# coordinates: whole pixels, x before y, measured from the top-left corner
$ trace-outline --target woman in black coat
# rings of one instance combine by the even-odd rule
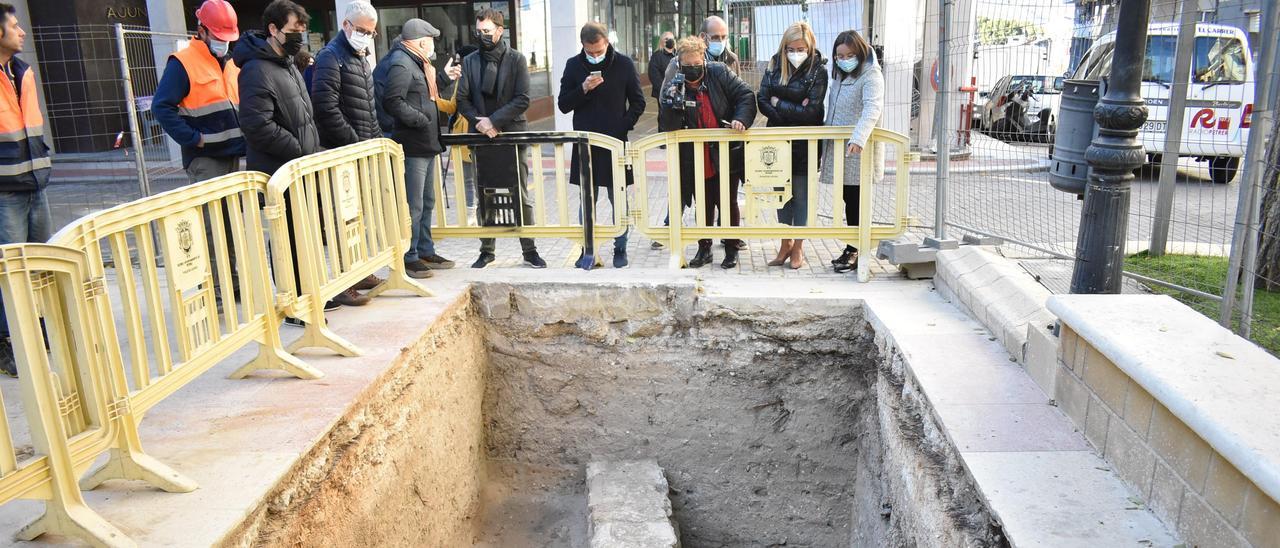
[[[813,32],[806,22],[796,22],[785,31],[779,48],[762,79],[758,99],[759,110],[767,118],[768,127],[822,125],[824,118],[824,104],[828,83],[824,60],[817,49]],[[808,179],[808,141],[795,141],[792,145],[792,196],[778,212],[780,222],[794,226],[806,226],[808,218],[808,192],[810,183],[817,183]],[[769,266],[780,266],[789,261],[791,268],[798,269],[804,265],[803,240],[783,239],[775,258],[769,262]]]

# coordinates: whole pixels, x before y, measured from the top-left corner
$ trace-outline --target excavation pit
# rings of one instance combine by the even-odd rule
[[[902,364],[876,335],[856,299],[706,299],[695,284],[636,284],[628,286],[480,283],[416,345],[405,350],[405,364],[371,401],[360,432],[322,458],[324,472],[311,479],[305,502],[263,516],[255,538],[270,544],[298,544],[317,535],[341,541],[430,546],[589,546],[586,468],[589,462],[655,459],[665,474],[672,516],[682,546],[863,546],[945,542],[999,545],[1005,542],[945,442],[930,433],[930,419],[920,400],[903,401]],[[934,494],[920,498],[921,482]]]

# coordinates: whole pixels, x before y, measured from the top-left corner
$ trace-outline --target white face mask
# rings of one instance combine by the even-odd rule
[[[373,40],[374,42],[373,36],[361,33],[352,28],[348,35],[348,40],[353,49],[358,52],[368,51],[372,51]]]
[[[786,55],[793,67],[797,68],[801,65],[807,60],[808,56],[808,52],[788,52]]]
[[[229,50],[229,42],[222,41],[210,38],[208,40],[208,46],[210,51],[215,57],[220,58],[225,57]]]
[[[418,45],[421,49],[427,56],[427,60],[434,60],[436,56],[434,45],[434,40],[429,39],[425,39]]]

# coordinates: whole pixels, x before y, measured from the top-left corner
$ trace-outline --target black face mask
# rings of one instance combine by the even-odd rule
[[[293,56],[300,52],[303,46],[303,33],[299,32],[289,32],[284,34],[284,43],[282,44],[282,48],[286,55]]]
[[[681,73],[685,76],[686,81],[691,82],[696,82],[702,79],[705,72],[705,65],[689,65],[687,66],[681,66],[680,69]]]
[[[477,41],[481,49],[485,51],[490,51],[497,47],[497,41],[495,40],[493,35],[489,35],[476,32],[475,35]]]
[[[665,40],[664,45],[666,49],[672,49],[675,47],[675,43],[674,39],[670,38],[669,38]]]

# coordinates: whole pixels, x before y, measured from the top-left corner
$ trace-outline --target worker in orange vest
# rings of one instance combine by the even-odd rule
[[[237,13],[226,0],[205,0],[195,12],[198,23],[197,38],[190,41],[187,46],[170,56],[155,92],[152,105],[154,116],[166,133],[181,146],[183,166],[192,184],[238,171],[246,149],[238,117],[239,94],[238,81],[239,70],[230,57],[231,44],[239,39]],[[229,214],[223,219],[232,274],[232,287],[238,296],[239,283]],[[212,230],[206,214],[205,230],[212,250]],[[217,279],[219,269],[213,268]]]
[[[237,79],[239,70],[229,57],[231,43],[240,38],[236,12],[227,0],[206,0],[195,12],[198,23],[197,38],[190,41],[187,47],[170,56],[154,95],[152,109],[155,117],[166,133],[182,147],[183,165],[192,183],[238,171],[246,147],[237,115],[239,100]]]
[[[43,136],[43,116],[40,110],[37,85],[34,72],[28,64],[15,56],[22,51],[26,32],[19,26],[14,5],[0,3],[0,63],[6,76],[0,86],[0,244],[48,241],[51,228],[50,213],[45,191],[51,169],[51,162]],[[12,376],[18,375],[3,306],[0,302],[0,372]]]

